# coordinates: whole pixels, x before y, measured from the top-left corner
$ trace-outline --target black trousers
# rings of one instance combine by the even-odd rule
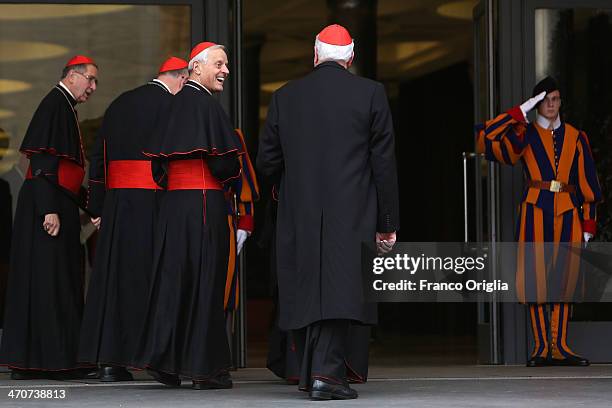
[[[310,388],[312,381],[316,379],[339,384],[346,383],[346,346],[350,320],[344,319],[318,321],[304,328],[293,331],[298,361],[301,361],[299,388],[305,390]]]

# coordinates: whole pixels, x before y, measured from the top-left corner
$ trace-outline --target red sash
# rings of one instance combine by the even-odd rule
[[[191,160],[174,160],[169,162],[168,175],[168,190],[187,190],[191,189],[202,190],[222,190],[221,184],[211,173],[205,161],[201,159],[193,159]]]
[[[152,176],[151,165],[151,161],[145,160],[113,160],[108,163],[107,186],[108,189],[149,189],[154,190],[161,189],[155,182]]]
[[[60,158],[58,168],[58,172],[57,176],[59,185],[70,191],[74,194],[78,195],[84,176],[84,169],[78,164],[71,160]],[[26,175],[26,179],[33,179],[31,166],[29,166]]]

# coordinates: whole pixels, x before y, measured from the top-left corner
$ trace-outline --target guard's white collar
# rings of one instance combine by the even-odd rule
[[[551,124],[551,121],[541,115],[537,115],[536,120],[537,124],[544,129],[549,129]],[[556,119],[552,121],[552,124],[553,130],[557,130],[561,125],[560,117],[561,116],[557,115]]]

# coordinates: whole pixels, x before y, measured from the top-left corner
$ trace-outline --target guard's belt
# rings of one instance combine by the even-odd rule
[[[566,192],[573,193],[577,191],[574,185],[570,185],[556,180],[549,181],[529,180],[529,187],[538,189],[542,190],[546,190],[557,193],[560,192]]]

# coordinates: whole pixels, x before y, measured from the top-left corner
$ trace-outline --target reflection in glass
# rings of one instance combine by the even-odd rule
[[[100,86],[89,102],[78,107],[86,147],[91,143],[104,111],[111,101],[121,93],[153,78],[161,61],[170,55],[186,58],[190,47],[190,6],[94,5],[30,4],[26,5],[0,4],[0,128],[4,130],[0,152],[0,177],[9,172],[20,162],[18,149],[33,113],[42,98],[59,79],[63,65],[72,55],[83,54],[91,56],[99,65]]]

